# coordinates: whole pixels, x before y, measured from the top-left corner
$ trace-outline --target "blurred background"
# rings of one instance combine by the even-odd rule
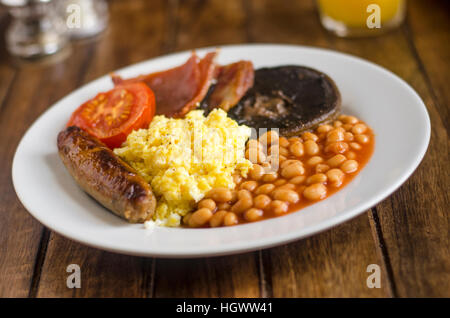
[[[415,297],[448,296],[449,261],[448,246],[448,201],[445,195],[436,195],[449,187],[448,154],[450,58],[449,17],[450,2],[446,0],[145,0],[76,1],[55,0],[0,0],[0,168],[0,282],[0,296],[44,296],[148,297],[152,296],[295,297],[371,297],[410,296]],[[168,53],[208,46],[257,42],[262,43],[283,43],[321,47],[356,55],[385,67],[407,81],[424,100],[431,118],[432,136],[427,155],[415,173],[400,189],[374,209],[346,223],[310,238],[272,249],[214,259],[182,260],[147,259],[113,254],[80,245],[46,229],[29,215],[16,197],[11,181],[11,161],[21,137],[36,118],[55,102],[82,85],[121,67]],[[380,259],[384,262],[388,272],[381,289],[367,289],[364,285],[367,273],[354,271]],[[89,269],[83,278],[90,286],[74,291],[65,287],[65,266],[71,262]]]

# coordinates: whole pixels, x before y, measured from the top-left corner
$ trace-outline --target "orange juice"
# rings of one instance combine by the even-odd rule
[[[354,28],[367,29],[367,20],[371,13],[367,11],[368,5],[375,4],[379,6],[380,20],[381,27],[389,26],[391,22],[398,19],[399,15],[403,14],[406,0],[317,0],[320,13],[323,21],[324,16],[327,20],[332,20],[342,25],[344,25],[348,28]]]

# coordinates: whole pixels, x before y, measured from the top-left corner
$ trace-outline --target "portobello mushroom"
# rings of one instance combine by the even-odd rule
[[[340,112],[341,100],[339,91],[333,80],[325,74],[309,67],[289,65],[269,68],[262,68],[255,71],[254,85],[247,92],[237,105],[228,111],[228,115],[239,123],[255,128],[279,128],[280,135],[291,136],[313,128],[321,123],[330,121],[336,118]]]

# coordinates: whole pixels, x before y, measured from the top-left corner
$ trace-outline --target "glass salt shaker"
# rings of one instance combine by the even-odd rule
[[[108,22],[108,6],[105,0],[59,0],[58,3],[59,10],[62,16],[65,16],[67,29],[70,36],[76,39],[91,37],[100,33],[106,29]]]
[[[60,51],[68,43],[68,38],[63,18],[58,13],[52,0],[0,0],[0,3],[7,8],[13,19],[6,32],[6,43],[8,51],[13,55],[22,58],[32,58],[46,56]]]

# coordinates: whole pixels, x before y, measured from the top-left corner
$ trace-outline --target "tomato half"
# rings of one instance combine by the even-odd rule
[[[99,94],[94,98],[81,105],[72,115],[66,126],[78,126],[96,137],[106,144],[109,148],[115,148],[121,146],[130,132],[137,129],[148,127],[155,113],[155,98],[151,89],[145,83],[135,83],[120,85],[109,91]]]

